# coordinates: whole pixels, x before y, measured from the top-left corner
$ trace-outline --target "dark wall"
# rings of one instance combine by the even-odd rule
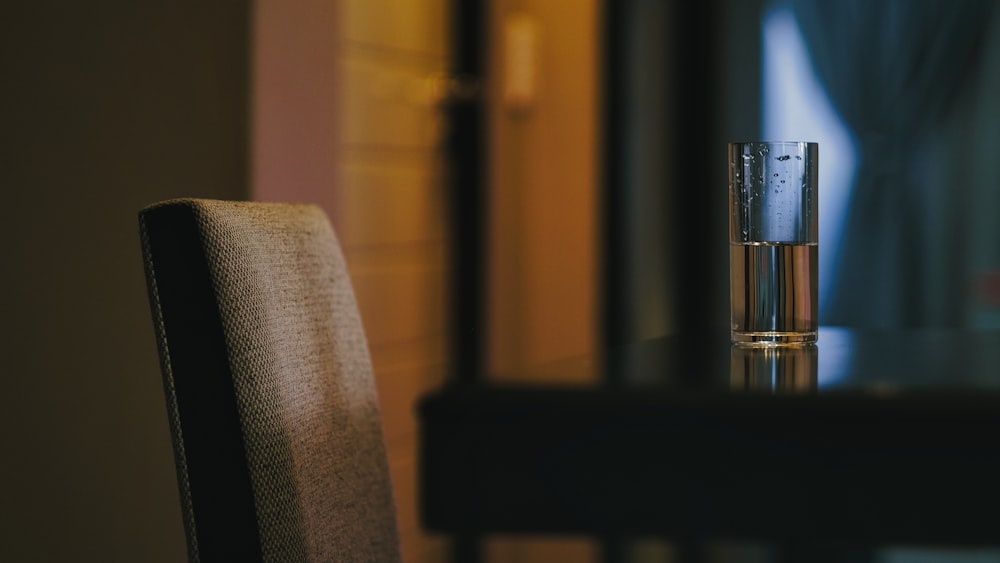
[[[0,21],[0,246],[3,258],[0,268],[0,484],[0,561],[176,561],[184,559],[183,535],[168,430],[138,243],[136,212],[145,204],[177,196],[247,198],[249,1],[106,0],[95,2],[21,2],[5,6]]]

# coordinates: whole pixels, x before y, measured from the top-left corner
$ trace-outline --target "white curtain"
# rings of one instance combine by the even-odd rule
[[[790,0],[815,68],[833,103],[857,141],[859,161],[836,265],[831,297],[821,316],[822,324],[863,327],[961,326],[967,324],[970,277],[970,208],[976,190],[954,165],[955,123],[963,121],[972,93],[980,90],[984,75],[984,48],[995,2],[990,0]]]

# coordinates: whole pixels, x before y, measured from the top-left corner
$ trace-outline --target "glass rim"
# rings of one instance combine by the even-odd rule
[[[762,145],[795,145],[799,146],[803,145],[810,146],[818,146],[818,142],[812,141],[777,141],[755,140],[753,141],[744,141],[730,142],[728,146]]]

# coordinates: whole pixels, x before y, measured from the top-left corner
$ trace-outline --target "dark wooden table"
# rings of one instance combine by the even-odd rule
[[[733,349],[725,333],[699,338],[670,337],[622,347],[605,353],[607,384],[576,387],[546,387],[483,385],[442,388],[419,404],[422,524],[430,531],[469,536],[500,533],[591,535],[605,537],[648,536],[788,542],[846,542],[861,545],[1000,546],[1000,332],[865,332],[823,328],[817,347],[778,351]]]

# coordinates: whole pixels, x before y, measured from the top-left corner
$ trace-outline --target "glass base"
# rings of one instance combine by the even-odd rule
[[[790,332],[780,331],[746,332],[731,331],[731,338],[732,343],[743,346],[791,346],[812,344],[817,341],[818,331],[812,331]]]

